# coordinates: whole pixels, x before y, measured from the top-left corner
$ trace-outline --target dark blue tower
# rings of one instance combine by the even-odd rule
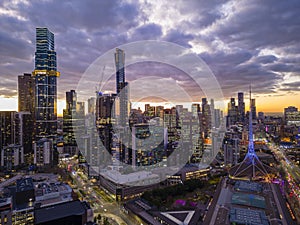
[[[57,78],[60,74],[57,70],[56,57],[56,53],[54,47],[54,34],[47,29],[49,28],[36,28],[36,41],[35,64],[35,69],[32,73],[35,79],[35,103],[34,101],[35,109],[35,142],[43,138],[50,138],[55,139],[57,131]]]

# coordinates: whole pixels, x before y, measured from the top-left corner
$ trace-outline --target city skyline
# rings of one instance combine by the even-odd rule
[[[216,77],[226,98],[235,97],[238,91],[246,92],[248,85],[252,84],[258,111],[271,112],[281,112],[291,104],[299,108],[299,66],[297,65],[299,52],[297,41],[299,36],[297,18],[299,14],[298,1],[288,1],[283,3],[265,2],[257,4],[244,1],[238,2],[229,1],[224,3],[214,2],[191,2],[163,3],[152,1],[147,3],[141,2],[124,2],[94,3],[94,7],[86,7],[80,2],[72,1],[73,9],[68,2],[58,5],[51,1],[36,3],[25,1],[16,1],[10,4],[4,1],[1,6],[1,55],[1,79],[0,100],[1,110],[17,110],[17,76],[26,73],[31,73],[34,69],[34,54],[35,38],[34,31],[35,27],[47,26],[56,36],[56,49],[59,61],[57,66],[62,75],[58,82],[58,114],[62,115],[62,110],[65,106],[65,92],[76,88],[77,83],[83,73],[94,60],[108,50],[133,41],[148,40],[170,41],[190,49],[206,62]],[[157,69],[152,70],[140,71],[135,68],[126,70],[128,83],[141,76],[147,76],[156,75]],[[181,74],[169,72],[169,76],[187,86]],[[62,12],[58,18],[48,13],[49,8],[53,11]],[[38,16],[45,12],[49,17]],[[114,84],[111,89],[107,91],[114,91]],[[198,103],[203,96],[198,96]],[[75,11],[78,7],[82,11]],[[100,14],[98,9],[102,10]]]

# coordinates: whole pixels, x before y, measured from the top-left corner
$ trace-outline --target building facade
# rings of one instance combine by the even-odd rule
[[[35,64],[35,69],[32,74],[35,80],[35,140],[37,141],[43,138],[51,138],[55,140],[57,132],[57,78],[59,74],[56,67],[56,53],[54,47],[54,34],[46,28],[36,28],[36,41]]]

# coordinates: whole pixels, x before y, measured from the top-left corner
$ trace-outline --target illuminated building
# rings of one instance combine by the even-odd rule
[[[35,64],[35,69],[32,73],[35,79],[35,141],[44,138],[50,138],[55,139],[57,132],[57,77],[60,75],[56,68],[56,53],[54,47],[54,34],[46,28],[36,28],[36,41]]]
[[[6,197],[8,198],[0,198],[0,224],[4,225],[8,225],[12,224],[12,198],[10,197]]]
[[[1,166],[4,167],[8,167],[5,169],[12,169],[10,165],[14,162],[7,162],[13,160],[13,150],[7,146],[12,146],[17,143],[16,142],[16,137],[18,137],[17,131],[16,120],[16,112],[14,111],[1,111],[0,114],[0,158]]]
[[[21,145],[12,144],[2,148],[1,155],[1,167],[2,167],[7,171],[11,171],[19,166],[24,163],[24,154],[23,149]]]
[[[199,118],[200,110],[200,104],[198,104],[194,103],[193,105],[192,103],[191,109],[193,117]]]
[[[18,110],[19,112],[23,111],[32,113],[33,115],[34,111],[34,99],[35,93],[34,95],[35,87],[35,80],[33,76],[31,76],[31,74],[24,73],[23,75],[18,76]]]
[[[155,115],[155,108],[154,106],[150,106],[150,104],[145,104],[145,109],[144,114],[146,117],[153,118]]]
[[[54,157],[53,144],[52,139],[43,138],[35,142],[33,146],[34,150],[34,164],[38,165],[36,166],[52,165],[55,155]]]
[[[235,165],[238,163],[239,155],[240,154],[239,139],[237,138],[233,138],[225,137],[223,142],[224,160],[224,164],[227,165],[231,165],[229,166]]]
[[[132,128],[132,151],[131,155],[132,155],[131,161],[133,167],[140,166],[147,166],[154,165],[162,161],[166,158],[164,148],[166,134],[165,136],[166,131],[163,127],[155,125],[143,124],[135,124]]]
[[[285,115],[285,121],[288,126],[291,125],[295,125],[299,127],[300,127],[300,112],[298,111],[294,112],[286,112]]]
[[[246,155],[243,161],[239,164],[231,168],[230,172],[229,172],[232,177],[247,177],[250,179],[255,179],[260,176],[264,176],[269,174],[268,173],[264,165],[260,160],[257,155],[255,151],[254,145],[253,134],[253,126],[252,121],[253,111],[255,107],[255,102],[251,97],[251,86],[250,89],[250,103],[249,124],[249,132],[248,137],[249,135],[248,144],[248,150]]]
[[[70,90],[72,91],[66,92],[66,109],[63,110],[63,128],[64,148],[64,152],[73,155],[77,153],[77,145],[74,130],[78,124],[76,122],[75,124],[76,116],[77,96],[75,90]]]
[[[114,117],[115,119],[115,110],[113,110],[113,107],[115,107],[115,103],[116,95],[114,94],[112,95],[99,93],[96,100],[96,121],[97,129],[101,141],[107,151],[112,154],[118,154],[118,158],[116,155],[119,161],[120,154],[119,156],[121,149],[117,145],[113,147],[113,138],[112,134],[113,130],[112,126],[115,122]]]
[[[24,154],[24,159],[26,164],[30,164],[33,163],[33,149],[32,145],[33,141],[33,135],[34,127],[32,114],[29,112],[17,112],[16,115],[16,122],[17,128],[16,126],[17,131],[16,131],[18,135],[15,137],[17,138],[16,142],[17,144],[22,146]]]

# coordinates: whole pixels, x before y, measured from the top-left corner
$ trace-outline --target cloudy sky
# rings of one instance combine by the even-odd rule
[[[253,87],[259,110],[272,111],[282,111],[283,107],[290,105],[300,106],[300,0],[278,1],[274,0],[256,1],[189,0],[163,1],[159,0],[139,1],[127,0],[129,1],[111,0],[107,1],[93,0],[56,1],[52,0],[2,0],[0,4],[0,65],[0,109],[16,109],[17,83],[17,76],[25,72],[32,72],[34,68],[35,32],[35,27],[48,27],[55,35],[55,45],[58,63],[58,69],[61,73],[59,80],[58,92],[60,105],[64,98],[65,92],[71,89],[76,89],[78,82],[89,65],[106,52],[121,45],[136,41],[149,40],[168,41],[190,49],[202,59],[209,67],[217,79],[225,97],[235,97],[238,91],[246,92],[250,83]],[[147,68],[145,74],[136,68],[128,70],[128,81],[134,81],[138,75],[153,76],[162,75],[156,70],[150,68],[160,68],[156,65],[149,64],[141,68]],[[166,69],[164,74],[179,82],[185,82],[187,78],[174,70]]]

